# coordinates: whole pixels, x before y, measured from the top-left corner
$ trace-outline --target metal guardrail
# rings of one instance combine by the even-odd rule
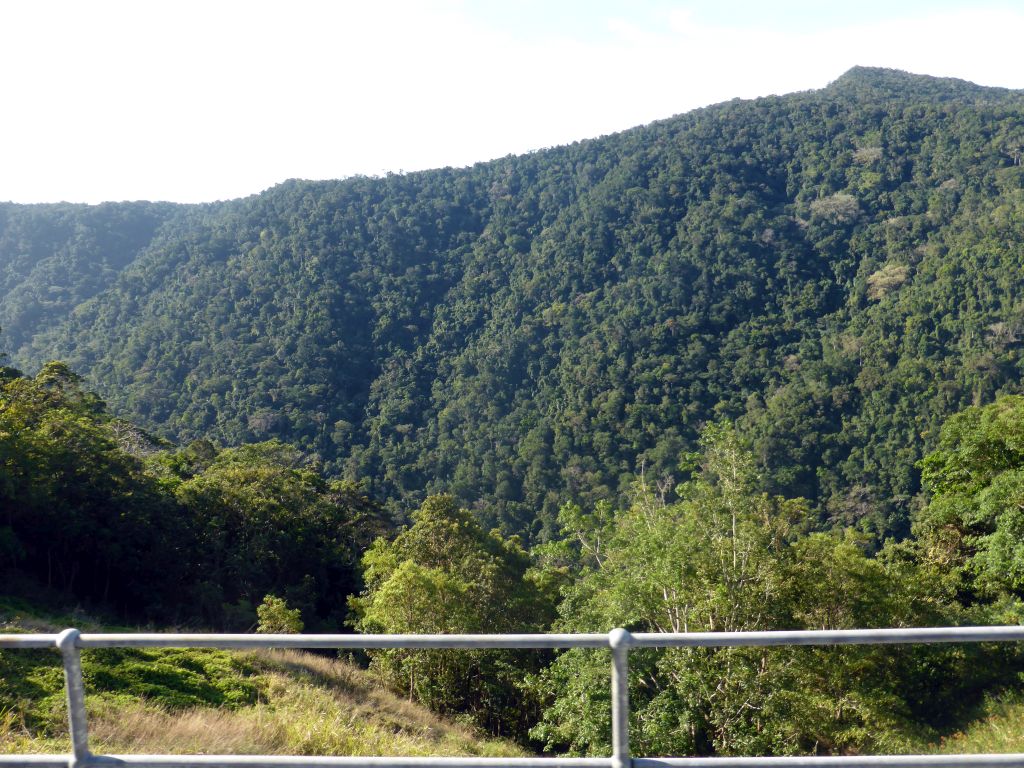
[[[1024,768],[1024,753],[1006,754],[677,758],[673,757],[632,758],[629,747],[628,657],[630,648],[699,647],[745,647],[999,642],[1024,640],[1024,626],[703,633],[632,633],[619,627],[606,634],[406,635],[83,634],[72,628],[57,634],[0,634],[0,648],[58,648],[63,658],[72,754],[0,755],[0,768],[192,768],[421,768],[854,768]],[[95,755],[89,749],[84,685],[80,654],[82,649],[114,647],[191,647],[233,649],[277,648],[390,649],[532,649],[607,648],[611,650],[612,756],[600,758],[541,757],[524,758],[442,757],[349,757],[216,755]]]

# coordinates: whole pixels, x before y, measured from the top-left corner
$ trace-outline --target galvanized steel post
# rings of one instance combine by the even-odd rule
[[[58,635],[55,643],[62,655],[66,686],[69,726],[72,748],[72,754],[68,768],[74,768],[85,763],[91,756],[88,747],[88,737],[85,704],[85,695],[80,653],[77,643],[80,634],[77,629],[70,628],[65,630]]]
[[[615,768],[630,768],[631,764],[629,741],[628,655],[629,647],[633,637],[626,629],[616,628],[609,633],[609,643],[612,653],[611,691],[612,723],[612,760]]]

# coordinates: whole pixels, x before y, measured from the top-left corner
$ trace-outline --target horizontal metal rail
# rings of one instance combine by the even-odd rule
[[[427,634],[383,635],[361,634],[249,634],[185,633],[80,633],[75,644],[80,649],[122,647],[154,647],[244,649],[266,648],[335,649],[534,649],[611,648],[611,634]],[[741,647],[905,644],[998,642],[1024,640],[1024,626],[1006,626],[833,630],[679,633],[627,633],[629,647]],[[54,648],[61,633],[48,634],[0,634],[0,648]]]
[[[608,634],[549,634],[437,635],[281,634],[172,634],[168,633],[132,634],[95,634],[85,633],[78,636],[77,646],[81,649],[121,647],[156,647],[242,649],[271,648],[337,649],[547,649],[580,647],[587,648],[609,648]],[[0,635],[0,648],[11,647],[53,648],[58,635]]]
[[[1024,768],[1024,754],[750,757],[631,757],[629,749],[628,652],[635,648],[696,647],[745,647],[1000,642],[1024,640],[1024,626],[969,627],[706,633],[632,633],[620,628],[604,634],[354,635],[240,634],[81,633],[71,628],[57,634],[0,634],[0,649],[58,648],[63,659],[72,754],[0,755],[0,768],[97,768],[127,766],[141,768],[431,768],[729,768]],[[141,648],[176,647],[236,649],[277,648],[334,649],[611,649],[612,756],[594,758],[546,757],[516,758],[453,757],[353,757],[214,755],[96,755],[89,752],[84,687],[80,657],[81,650],[116,647]]]

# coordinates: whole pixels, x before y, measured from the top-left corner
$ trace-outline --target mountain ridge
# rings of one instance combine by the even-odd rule
[[[756,447],[773,491],[809,497],[823,520],[862,526],[883,536],[905,531],[918,481],[912,467],[949,411],[1019,388],[1019,290],[1021,175],[1010,153],[1020,141],[1024,94],[951,80],[856,67],[822,90],[720,104],[601,138],[460,168],[322,182],[289,181],[246,199],[176,209],[109,285],[35,326],[13,360],[28,368],[53,355],[68,359],[121,412],[170,438],[209,436],[228,444],[277,437],[294,443],[333,473],[370,479],[373,491],[403,509],[433,490],[451,489],[492,524],[543,538],[564,499],[588,504],[626,492],[642,470],[672,488],[680,458],[708,419],[735,418]],[[0,319],[18,316],[9,294],[0,305]]]
[[[965,95],[969,93],[986,94],[994,96],[1009,95],[1021,91],[997,86],[984,86],[965,79],[950,77],[943,77],[913,73],[899,69],[856,65],[852,67],[826,86],[825,90],[840,90],[866,86],[885,92],[905,94],[909,91],[917,90],[925,93],[934,94],[940,88],[957,95]]]

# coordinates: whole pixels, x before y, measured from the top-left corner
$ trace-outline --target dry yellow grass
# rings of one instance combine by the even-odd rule
[[[330,755],[470,755],[505,756],[524,754],[518,747],[508,742],[487,739],[469,728],[445,720],[379,687],[367,673],[340,660],[294,651],[276,651],[249,655],[259,671],[262,694],[255,705],[236,708],[201,708],[172,712],[145,700],[91,696],[88,700],[91,749],[96,753],[257,754]],[[66,739],[33,737],[20,723],[0,710],[0,752],[63,752],[70,749]]]

